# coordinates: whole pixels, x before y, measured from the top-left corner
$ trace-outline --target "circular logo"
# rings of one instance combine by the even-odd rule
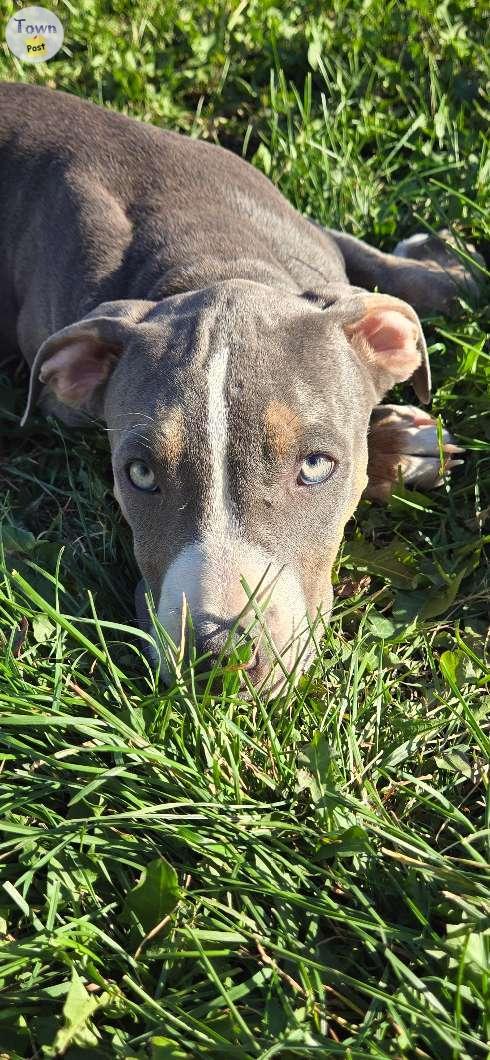
[[[19,10],[9,19],[6,29],[6,41],[9,48],[16,57],[25,62],[30,63],[44,62],[52,58],[62,46],[64,35],[63,27],[58,17],[46,8],[38,6],[31,6]]]

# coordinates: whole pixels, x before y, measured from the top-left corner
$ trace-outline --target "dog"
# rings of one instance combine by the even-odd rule
[[[332,605],[331,569],[346,525],[363,495],[383,500],[402,470],[406,482],[425,488],[437,484],[441,469],[436,427],[428,414],[414,407],[379,405],[393,385],[409,379],[422,404],[430,398],[430,376],[426,345],[418,313],[449,310],[468,274],[442,242],[420,235],[399,244],[394,255],[382,253],[351,236],[326,229],[299,214],[261,172],[223,148],[153,127],[49,88],[9,83],[0,86],[0,333],[2,355],[22,355],[31,369],[25,421],[36,403],[68,425],[102,419],[109,433],[116,499],[132,531],[135,557],[143,579],[136,594],[140,625],[153,629],[145,600],[154,598],[161,657],[162,635],[177,645],[191,613],[195,651],[211,663],[243,642],[247,648],[241,669],[253,688],[281,689],[285,671],[304,671],[314,652],[310,630],[320,614],[327,619]],[[447,432],[443,438],[448,467],[458,456]]]

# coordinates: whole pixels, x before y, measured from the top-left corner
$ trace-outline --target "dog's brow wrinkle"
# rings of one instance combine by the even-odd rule
[[[314,266],[309,262],[297,256],[293,255],[291,259],[302,266],[307,268],[311,271],[316,273],[320,276],[324,283],[328,283],[328,278],[319,268]]]

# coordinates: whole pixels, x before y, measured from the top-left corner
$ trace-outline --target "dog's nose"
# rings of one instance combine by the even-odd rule
[[[254,686],[258,686],[268,675],[271,669],[271,659],[266,643],[262,644],[260,637],[246,632],[239,627],[234,630],[224,629],[207,636],[199,635],[195,636],[195,646],[197,663],[195,668],[197,672],[203,675],[208,675],[215,667],[219,670],[235,670],[242,673],[246,673],[248,679]]]

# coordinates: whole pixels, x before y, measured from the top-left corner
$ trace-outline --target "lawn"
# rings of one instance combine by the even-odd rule
[[[228,674],[219,697],[184,673],[170,691],[157,686],[132,628],[135,568],[129,535],[114,503],[105,433],[69,432],[36,416],[26,430],[18,428],[27,386],[22,368],[15,387],[0,379],[2,565],[0,594],[1,828],[0,859],[0,1058],[151,1059],[311,1057],[486,1058],[490,1029],[489,572],[484,548],[490,542],[489,277],[483,269],[480,305],[460,304],[455,318],[425,321],[434,378],[433,408],[467,448],[465,464],[434,495],[411,494],[400,485],[384,509],[363,501],[348,529],[336,572],[337,606],[312,670],[280,700],[245,702]],[[490,42],[485,1],[361,0],[270,4],[269,0],[146,0],[50,0],[65,26],[66,49],[47,64],[24,69],[0,46],[0,75],[63,88],[133,115],[224,144],[262,168],[302,212],[388,248],[415,231],[451,227],[463,249],[471,242],[490,262]],[[406,386],[392,400],[414,400]]]

